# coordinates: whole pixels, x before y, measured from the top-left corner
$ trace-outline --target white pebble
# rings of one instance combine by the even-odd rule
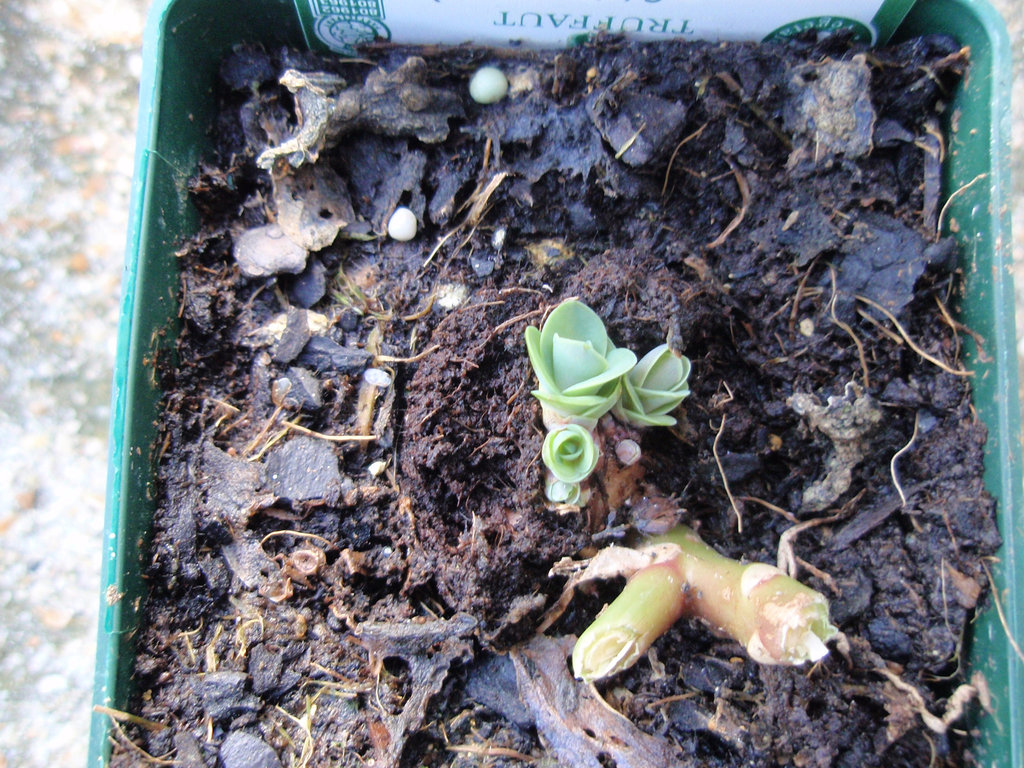
[[[508,91],[509,83],[504,73],[499,68],[487,66],[480,69],[472,76],[469,85],[469,92],[474,101],[481,104],[493,104],[504,98]]]
[[[368,368],[363,375],[364,381],[368,384],[383,389],[389,387],[392,381],[391,376],[384,370],[377,368]]]
[[[418,224],[415,214],[408,207],[397,207],[387,223],[387,233],[393,240],[405,242],[411,240],[416,236]]]

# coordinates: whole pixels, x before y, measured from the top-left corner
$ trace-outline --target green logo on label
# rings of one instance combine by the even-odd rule
[[[828,32],[851,32],[855,39],[870,44],[875,36],[870,28],[857,20],[839,16],[817,16],[803,19],[786,24],[774,30],[765,37],[763,41],[774,41],[783,40],[797,35],[808,30],[816,30]]]
[[[347,54],[354,54],[356,45],[378,39],[391,40],[391,31],[384,22],[384,8],[382,0],[308,0],[313,17],[313,31],[316,37],[332,51]]]

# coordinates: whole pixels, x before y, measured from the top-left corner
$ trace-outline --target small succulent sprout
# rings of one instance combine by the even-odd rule
[[[491,66],[486,66],[476,70],[469,83],[469,92],[472,99],[481,104],[493,104],[503,99],[507,94],[509,87],[509,82],[505,74],[498,68]]]
[[[609,339],[603,322],[593,310],[577,300],[566,300],[553,310],[541,328],[527,327],[525,335],[528,354],[540,386],[531,393],[541,402],[545,426],[551,429],[564,423],[575,423],[593,430],[599,419],[615,405],[619,398],[623,377],[636,363],[636,356],[629,350],[615,347]]]
[[[397,207],[387,223],[387,233],[393,240],[404,242],[411,241],[416,235],[418,227],[418,223],[414,212],[410,209],[406,207]]]
[[[594,470],[601,454],[590,431],[576,424],[569,424],[550,431],[546,434],[542,447],[542,461],[556,479],[567,485],[577,485],[585,480]]]
[[[638,426],[674,426],[677,420],[668,414],[678,406],[690,393],[687,381],[691,367],[689,359],[675,352],[666,344],[661,344],[643,356],[624,378],[620,398],[615,407],[614,413],[619,419]]]
[[[580,506],[585,502],[585,495],[579,483],[565,483],[549,472],[545,483],[545,494],[548,500],[555,504],[562,504]]]

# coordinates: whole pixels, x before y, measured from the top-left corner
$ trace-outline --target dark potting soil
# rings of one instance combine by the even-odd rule
[[[542,765],[593,766],[906,766],[970,764],[970,735],[959,712],[977,711],[983,680],[967,681],[960,665],[970,620],[988,590],[982,560],[998,546],[991,499],[981,485],[984,427],[976,420],[960,356],[965,329],[954,320],[960,284],[952,242],[938,238],[941,110],[966,66],[966,54],[942,38],[868,51],[837,37],[780,44],[630,44],[610,38],[563,51],[373,47],[351,61],[285,51],[238,50],[224,62],[215,147],[189,186],[204,228],[183,250],[180,360],[161,369],[166,398],[146,619],[137,636],[133,712],[167,728],[123,727],[140,748],[185,766]],[[758,666],[735,643],[690,620],[677,623],[635,667],[591,688],[572,679],[567,660],[573,639],[622,586],[621,579],[579,595],[542,635],[537,629],[566,584],[550,568],[646,530],[652,508],[639,497],[611,501],[600,481],[586,509],[550,509],[543,496],[540,420],[522,333],[563,299],[580,297],[604,319],[615,344],[643,351],[666,340],[694,362],[677,426],[640,432],[644,490],[672,499],[671,511],[730,557],[773,563],[786,552],[798,578],[826,594],[845,640],[817,665],[793,668]],[[511,76],[511,94],[497,105],[478,105],[468,98],[466,80],[482,64],[496,64]],[[409,243],[380,235],[397,205],[411,207],[421,227]],[[118,741],[112,765],[138,765],[139,752]]]

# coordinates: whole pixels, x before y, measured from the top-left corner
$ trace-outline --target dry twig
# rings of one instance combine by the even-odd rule
[[[937,237],[941,235],[943,224],[943,220],[948,209],[954,199],[969,189],[975,184],[984,179],[989,175],[984,173],[973,178],[973,179],[950,194],[940,211],[937,219],[936,232]]]
[[[1022,663],[1024,663],[1024,653],[1011,632],[998,592],[995,588],[995,584],[990,570],[987,563],[983,559],[982,566],[985,571],[992,589],[992,595],[1000,622],[1009,642],[1015,653]]]
[[[673,165],[680,150],[686,143],[699,137],[707,127],[710,124],[706,122],[695,131],[682,139],[676,146],[671,156],[667,166],[663,183],[661,194],[664,197],[667,191],[669,180]]]
[[[734,496],[733,497],[725,471],[718,453],[718,447],[719,441],[724,430],[726,420],[726,416],[723,412],[721,422],[712,445],[712,451],[723,483],[724,489],[730,502],[732,508],[737,518],[737,533],[743,533],[743,520],[741,511]],[[728,393],[728,398],[720,403],[720,406],[732,401],[734,397],[727,383],[722,382]]]
[[[705,247],[710,250],[721,246],[731,233],[738,227],[745,217],[749,207],[750,197],[750,188],[748,182],[732,159],[726,156],[726,161],[729,165],[735,178],[741,197],[741,208],[719,236]]]
[[[880,304],[869,298],[858,294],[855,298],[879,311],[892,323],[911,349],[920,356],[946,372],[956,376],[974,376],[974,371],[953,368],[940,359],[928,353],[913,341],[909,334],[892,313]]]
[[[501,757],[513,759],[528,763],[532,763],[536,761],[534,757],[522,753],[510,748],[494,746],[487,744],[468,744],[464,745],[447,745],[445,750],[452,752],[469,754],[481,757]]]
[[[835,312],[835,304],[837,297],[835,268],[830,266],[830,275],[832,286],[832,295],[829,305],[829,310],[832,321],[849,335],[853,341],[857,349],[860,363],[862,369],[863,385],[865,391],[870,391],[870,381],[869,374],[865,352],[863,345],[850,326],[838,318]]]
[[[890,462],[890,471],[893,482],[900,497],[902,503],[902,507],[906,507],[907,499],[899,480],[896,467],[896,463],[899,457],[910,450],[917,438],[919,426],[919,413],[915,412],[913,432],[907,444],[894,454]]]

